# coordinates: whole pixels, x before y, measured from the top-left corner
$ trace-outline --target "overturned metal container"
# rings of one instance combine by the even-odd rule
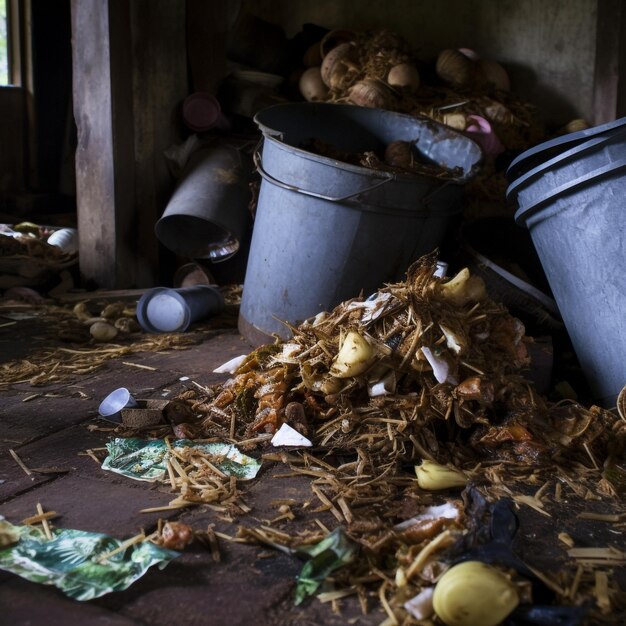
[[[162,216],[155,225],[155,233],[163,245],[180,256],[198,259],[209,259],[213,262],[225,261],[237,252],[249,229],[250,218],[248,206],[250,196],[249,181],[253,163],[241,145],[217,141],[199,149],[191,155],[181,175],[181,179]]]

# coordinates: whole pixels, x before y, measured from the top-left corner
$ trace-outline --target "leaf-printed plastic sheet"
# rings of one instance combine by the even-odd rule
[[[32,582],[56,586],[67,595],[77,600],[90,600],[114,591],[124,590],[146,573],[151,566],[156,565],[162,568],[179,554],[147,542],[133,545],[100,562],[100,557],[118,548],[124,542],[108,535],[72,529],[55,529],[50,541],[39,528],[28,526],[12,526],[12,531],[19,536],[19,542],[0,550],[0,568],[18,575]]]
[[[297,549],[296,554],[309,559],[303,567],[298,577],[294,604],[299,605],[306,597],[314,594],[322,583],[331,573],[349,563],[353,560],[357,553],[358,548],[345,534],[341,528],[337,528],[314,546],[304,546]]]
[[[167,461],[172,453],[165,440],[156,440],[148,441],[135,438],[117,438],[106,444],[109,454],[102,464],[102,469],[113,471],[134,479],[153,482],[165,480],[167,475]],[[225,474],[240,479],[251,479],[256,476],[261,466],[261,462],[240,452],[234,445],[223,443],[199,443],[189,440],[179,439],[168,442],[172,449],[184,454],[197,454],[205,456],[208,460]]]

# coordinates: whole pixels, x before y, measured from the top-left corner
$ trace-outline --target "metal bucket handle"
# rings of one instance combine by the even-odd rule
[[[600,179],[618,172],[626,168],[626,158],[603,167],[588,173],[574,180],[564,184],[554,189],[548,194],[528,206],[521,206],[515,216],[515,222],[521,223],[534,215],[541,209],[543,205],[552,200],[557,196],[573,191],[595,179]]]
[[[254,163],[257,170],[261,175],[265,179],[277,186],[287,190],[292,191],[327,201],[339,203],[366,194],[375,189],[395,179],[395,175],[389,174],[383,179],[370,186],[365,188],[341,197],[329,196],[311,191],[305,190],[295,186],[288,184],[273,177],[263,168],[262,159],[260,152],[257,148],[254,153]]]

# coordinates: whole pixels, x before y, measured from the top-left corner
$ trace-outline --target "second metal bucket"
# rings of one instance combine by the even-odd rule
[[[626,194],[626,158],[618,158],[620,150],[609,152],[602,146],[597,146],[597,151],[590,154],[590,162],[596,169],[574,161],[551,179],[549,168],[541,174],[547,179],[536,178],[516,187],[520,204],[515,220],[529,230],[583,371],[596,401],[607,408],[615,406],[616,397],[626,383],[626,325],[623,318],[626,299],[626,265],[624,261],[624,243],[626,239],[626,222],[624,218],[623,199]],[[589,146],[596,145],[590,139]]]
[[[155,226],[156,235],[163,245],[180,256],[199,259],[209,259],[214,262],[223,261],[233,256],[239,249],[249,227],[250,218],[248,208],[250,193],[248,184],[252,166],[250,157],[235,145],[215,142],[194,152],[184,169],[179,183],[162,216]]]
[[[239,331],[252,345],[267,342],[274,333],[286,339],[290,333],[281,320],[295,324],[362,292],[367,296],[388,281],[401,280],[410,263],[441,244],[452,216],[460,212],[462,184],[474,175],[482,158],[480,148],[472,141],[446,127],[427,120],[391,112],[348,105],[304,103],[275,106],[258,113],[255,119],[264,134],[263,149],[257,160],[257,167],[263,178],[261,186],[239,317]],[[310,152],[299,146],[312,138],[331,143],[339,149],[357,152],[380,149],[397,140],[413,142],[429,160],[456,171],[457,176],[445,179],[370,169]]]

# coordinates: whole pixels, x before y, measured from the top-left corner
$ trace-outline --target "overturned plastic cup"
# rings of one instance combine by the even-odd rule
[[[78,231],[74,228],[63,228],[54,232],[48,237],[47,242],[49,244],[57,247],[67,254],[73,254],[78,252]]]
[[[102,400],[99,407],[99,414],[104,418],[110,421],[121,422],[121,413],[122,409],[131,408],[136,408],[138,404],[127,388],[121,387],[113,391]]]
[[[174,289],[158,287],[146,292],[139,301],[137,307],[137,318],[144,331],[155,333],[183,332],[194,322],[207,318],[220,312],[224,306],[224,298],[218,288],[206,285],[196,285],[196,286]]]

